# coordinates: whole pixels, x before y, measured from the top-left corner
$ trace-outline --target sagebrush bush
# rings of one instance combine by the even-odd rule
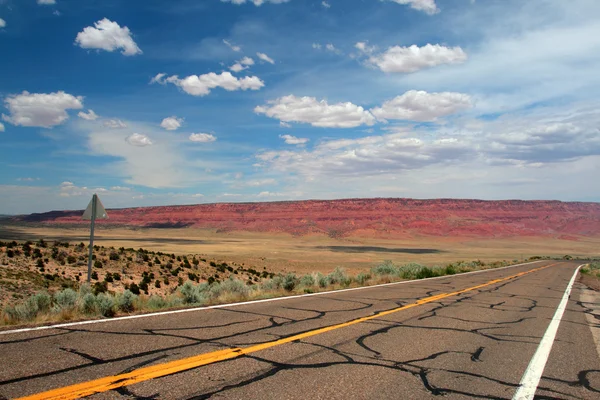
[[[356,280],[360,285],[364,285],[365,283],[371,279],[371,274],[363,272],[362,272],[357,275]]]
[[[75,308],[77,300],[77,293],[73,290],[68,288],[56,293],[54,297],[56,305],[59,310],[69,310]]]
[[[109,317],[114,316],[115,312],[114,307],[115,309],[115,302],[113,297],[104,293],[101,293],[96,296],[98,310],[102,316]]]
[[[305,274],[300,280],[300,286],[307,288],[313,287],[314,286],[316,281],[315,280],[314,276],[310,274]]]
[[[46,312],[50,310],[52,303],[52,299],[50,295],[48,293],[44,292],[40,292],[40,293],[35,294],[31,297],[33,302],[34,302],[38,312]]]
[[[398,275],[399,272],[397,267],[394,265],[392,261],[388,260],[387,260],[382,263],[372,268],[371,267],[371,272],[375,275],[380,276],[384,276],[388,275],[393,276]]]
[[[296,286],[298,282],[298,279],[295,274],[290,273],[285,276],[283,284],[283,288],[287,291],[293,291]]]
[[[149,298],[147,305],[150,309],[154,310],[158,310],[164,308],[168,306],[168,302],[161,296],[154,295]]]
[[[95,314],[97,310],[97,306],[96,297],[93,293],[89,292],[83,295],[83,297],[80,297],[80,310],[82,313],[90,315],[91,314]]]
[[[131,312],[135,310],[134,303],[138,296],[134,294],[129,290],[125,290],[122,294],[117,297],[117,302],[116,302],[118,309],[124,312]]]

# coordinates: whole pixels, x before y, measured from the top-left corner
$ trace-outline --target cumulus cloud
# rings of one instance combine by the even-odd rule
[[[424,12],[429,15],[433,15],[439,12],[439,10],[436,5],[435,0],[387,0],[398,4],[405,5],[409,5],[413,9]]]
[[[312,46],[313,49],[318,49],[319,51],[322,47],[323,46],[319,43],[313,43]]]
[[[181,127],[184,120],[183,118],[177,118],[176,116],[172,116],[170,117],[164,118],[161,123],[160,126],[166,130],[171,131],[177,130],[177,129]]]
[[[134,146],[141,147],[149,146],[153,144],[153,143],[149,137],[143,134],[135,133],[133,133],[133,134],[127,137],[126,140],[129,144]]]
[[[284,140],[286,144],[297,145],[301,145],[305,144],[310,140],[307,138],[300,138],[287,134],[285,135],[279,135],[280,138],[284,139]]]
[[[389,134],[391,135],[371,136],[355,139],[341,139],[324,142],[318,145],[311,151],[303,150],[267,151],[256,155],[261,165],[278,172],[299,174],[309,178],[321,175],[330,176],[368,176],[422,168],[432,165],[445,163],[456,160],[460,160],[470,153],[475,153],[469,141],[451,137],[440,138],[435,140],[426,141],[421,139],[408,137],[404,134]]]
[[[276,62],[266,54],[264,53],[257,52],[256,54],[259,59],[265,62],[267,62],[271,64],[273,64]]]
[[[52,5],[56,4],[56,0],[37,0],[37,4],[44,5]]]
[[[149,83],[152,84],[156,83],[164,85],[166,83],[164,79],[167,75],[166,73],[159,73],[151,79]]]
[[[21,94],[8,96],[5,100],[6,107],[10,112],[9,116],[2,114],[2,119],[14,125],[30,127],[42,127],[49,128],[53,126],[59,125],[66,121],[69,117],[66,110],[71,109],[83,109],[83,97],[69,94],[62,91],[45,94],[46,93],[30,93],[24,90]]]
[[[318,101],[315,97],[297,97],[293,95],[289,95],[268,102],[265,106],[257,106],[254,111],[260,114],[264,114],[269,117],[278,119],[284,122],[291,122],[308,123],[313,126],[320,127],[352,128],[362,125],[374,125],[375,119],[371,113],[362,107],[349,102],[343,103],[330,104],[325,100]]]
[[[162,84],[171,83],[179,87],[185,92],[194,96],[203,96],[207,95],[215,88],[220,87],[228,91],[244,90],[258,90],[264,86],[264,82],[255,76],[248,76],[241,78],[234,77],[230,72],[223,72],[220,74],[212,73],[200,75],[192,75],[181,79],[176,75],[165,78],[165,74],[158,74],[163,75],[150,82]]]
[[[78,113],[78,117],[82,118],[83,119],[92,121],[98,119],[99,117],[93,110],[89,109],[88,108],[88,112],[86,113],[82,111]]]
[[[254,65],[254,61],[252,58],[248,57],[244,57],[239,61],[237,62],[228,69],[232,70],[232,71],[237,73],[248,68],[249,66]]]
[[[229,48],[235,52],[239,52],[241,51],[241,47],[236,45],[234,45],[229,41],[225,39],[223,39],[223,43],[229,47]]]
[[[256,6],[260,6],[265,3],[279,4],[286,3],[291,0],[220,0],[223,2],[228,2],[237,5],[239,5],[247,3],[252,3]]]
[[[389,48],[384,52],[380,54],[371,56],[368,60],[370,64],[374,65],[384,72],[399,73],[412,73],[423,69],[445,64],[457,64],[464,63],[467,59],[467,54],[459,47],[448,47],[437,44],[428,44],[421,47],[414,45],[407,47],[394,46]]]
[[[371,109],[371,113],[381,120],[393,119],[415,121],[434,121],[440,117],[450,115],[467,109],[472,107],[470,95],[452,92],[430,93],[423,91],[419,91],[411,90],[391,100],[384,102],[382,106]]]
[[[89,26],[84,28],[83,31],[78,33],[74,43],[85,49],[99,49],[111,52],[120,48],[123,55],[130,56],[142,54],[142,50],[138,46],[131,36],[131,32],[127,26],[122,27],[117,23],[105,18],[94,24],[94,27]]]
[[[4,21],[1,17],[0,20],[0,29],[6,27],[6,24],[5,19]]]
[[[354,47],[360,51],[360,52],[368,54],[372,54],[376,49],[376,47],[374,46],[370,46],[369,47],[368,42],[357,42]]]
[[[104,126],[111,129],[120,129],[127,128],[127,124],[119,119],[108,119],[110,120],[105,120],[103,123]]]
[[[328,8],[327,9],[331,7],[331,5],[326,1],[322,1],[321,4],[324,8]]]
[[[193,142],[204,143],[208,143],[216,141],[217,138],[214,135],[205,133],[193,133],[189,136],[189,140]]]

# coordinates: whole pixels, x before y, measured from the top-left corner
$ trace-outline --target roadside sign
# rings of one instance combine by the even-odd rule
[[[90,283],[92,270],[93,252],[94,231],[95,225],[95,221],[97,218],[106,219],[109,217],[97,194],[94,194],[87,208],[82,216],[82,219],[87,220],[91,220],[90,241],[89,248],[88,265],[88,269],[87,282]]]

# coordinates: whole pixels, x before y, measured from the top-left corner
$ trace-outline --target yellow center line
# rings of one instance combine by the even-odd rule
[[[422,305],[482,288],[512,279],[550,267],[555,263],[516,274],[503,278],[492,280],[482,284],[457,291],[439,294],[418,300],[416,302],[368,316],[355,319],[350,321],[313,330],[281,339],[244,348],[231,348],[155,365],[138,369],[131,372],[102,378],[48,391],[21,398],[16,400],[59,400],[76,399],[161,377],[196,368],[202,366],[234,358],[310,337],[338,329],[350,326]]]

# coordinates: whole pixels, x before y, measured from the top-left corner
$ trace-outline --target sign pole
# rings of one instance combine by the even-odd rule
[[[91,222],[90,241],[89,248],[88,271],[87,278],[87,282],[90,283],[91,281],[92,266],[93,258],[93,247],[94,233],[96,214],[97,195],[94,194],[92,199]]]

